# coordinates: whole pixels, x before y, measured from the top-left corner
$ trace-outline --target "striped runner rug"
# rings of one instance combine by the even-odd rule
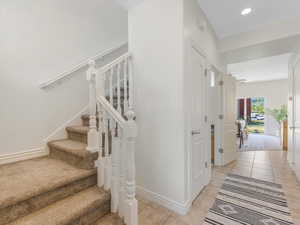
[[[293,224],[291,216],[284,193],[280,184],[265,181],[233,174],[228,174],[219,192],[213,205],[204,221],[203,225],[288,225]]]

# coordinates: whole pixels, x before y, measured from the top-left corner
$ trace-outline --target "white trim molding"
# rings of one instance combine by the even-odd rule
[[[179,214],[182,215],[186,215],[189,211],[191,207],[192,203],[193,202],[188,201],[185,203],[181,203],[173,200],[167,197],[161,195],[157,193],[155,193],[140,186],[137,186],[137,193],[138,197],[140,197],[152,202],[156,203]]]
[[[58,83],[59,83],[63,80],[68,78],[75,72],[88,65],[88,62],[92,60],[99,60],[110,54],[119,49],[127,45],[128,43],[124,41],[118,44],[114,47],[107,50],[101,52],[92,57],[89,58],[74,66],[70,69],[60,74],[56,77],[52,79],[47,80],[49,81],[42,82],[39,84],[39,88],[44,89],[53,86]]]
[[[0,165],[5,164],[26,160],[30,159],[44,156],[48,155],[48,153],[44,147],[39,147],[41,148],[36,148],[26,151],[11,154],[1,155],[0,156]]]

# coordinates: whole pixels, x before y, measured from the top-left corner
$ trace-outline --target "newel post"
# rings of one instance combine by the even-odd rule
[[[95,68],[95,61],[91,60],[88,64],[89,67],[87,71],[87,79],[89,83],[89,124],[88,141],[87,150],[93,152],[97,152],[99,149],[99,137],[97,129],[96,107],[96,77],[97,71]]]
[[[134,120],[135,114],[130,108],[126,114],[128,121],[126,122],[125,131],[127,157],[126,164],[126,185],[125,214],[125,225],[138,225],[138,203],[136,199],[136,177],[135,156],[135,146],[137,134],[137,126]]]

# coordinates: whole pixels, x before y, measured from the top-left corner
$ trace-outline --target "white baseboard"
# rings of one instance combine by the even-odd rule
[[[5,164],[26,160],[30,159],[44,156],[48,155],[48,153],[44,147],[39,148],[33,149],[30,150],[17,153],[2,155],[0,155],[0,165]]]
[[[137,195],[147,200],[158,204],[175,212],[181,215],[186,215],[188,212],[191,206],[191,203],[188,202],[183,204],[170,199],[157,193],[155,193],[140,186],[137,186]]]

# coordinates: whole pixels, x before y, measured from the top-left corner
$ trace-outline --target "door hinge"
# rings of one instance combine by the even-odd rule
[[[222,86],[224,85],[224,81],[219,81],[219,85]]]
[[[204,119],[204,120],[207,124],[208,120],[208,116],[205,116]]]
[[[224,153],[224,149],[222,148],[220,148],[218,149],[219,153],[223,154]]]
[[[220,114],[219,117],[220,120],[223,120],[224,119],[224,115],[222,114]]]
[[[208,168],[208,164],[209,163],[205,162],[205,168]]]

